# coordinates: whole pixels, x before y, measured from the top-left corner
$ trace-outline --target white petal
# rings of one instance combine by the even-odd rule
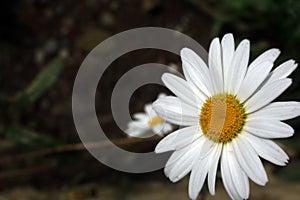
[[[163,133],[167,133],[171,131],[173,129],[172,125],[168,123],[164,123],[163,129]]]
[[[269,84],[265,85],[248,100],[245,103],[246,112],[249,113],[253,112],[259,109],[268,104],[276,98],[281,94],[290,86],[292,82],[291,79],[286,79],[281,79],[273,82]]]
[[[227,153],[227,161],[229,164],[229,168],[230,172],[233,182],[233,184],[236,189],[236,190],[243,199],[247,199],[249,196],[249,182],[248,178],[244,172],[241,168],[233,152],[234,150],[231,144],[226,144],[224,147],[224,153]]]
[[[156,115],[155,111],[154,111],[151,103],[147,104],[144,106],[144,108],[145,112],[149,119],[150,119],[156,116]]]
[[[243,81],[240,88],[239,89],[237,94],[238,98],[242,103],[251,96],[260,85],[266,78],[269,74],[273,66],[273,63],[269,61],[265,61],[256,65],[247,71],[247,73],[244,80]]]
[[[231,93],[236,94],[245,76],[248,64],[250,51],[250,45],[249,40],[243,40],[239,45],[236,50],[233,57],[231,64],[231,66],[228,71],[228,88],[224,88],[227,89],[224,91]]]
[[[168,96],[164,93],[161,93],[158,95],[158,99],[163,97]]]
[[[199,141],[201,140],[199,139],[192,144],[188,146],[188,148],[183,151],[182,156],[178,158],[179,159],[174,162],[172,169],[171,169],[169,174],[169,178],[172,182],[176,182],[178,181],[190,172],[193,166],[193,163],[198,159],[196,159],[200,153],[199,150],[200,147],[203,141]]]
[[[265,83],[265,84],[269,84],[273,82],[274,81],[288,77],[297,67],[297,65],[294,60],[288,60],[280,65],[274,70],[271,73],[268,79]]]
[[[212,84],[208,68],[204,61],[193,51],[187,48],[183,48],[180,53],[181,55],[182,62],[184,75],[187,81],[191,84],[192,84],[207,96],[211,96],[212,88]]]
[[[253,118],[260,119],[269,119],[282,120],[286,120],[294,118],[300,115],[300,102],[274,102],[259,110],[253,113],[252,113],[248,116],[250,120],[251,119]]]
[[[292,136],[294,132],[293,128],[287,124],[276,120],[268,120],[252,119],[248,119],[244,127],[244,130],[259,137],[266,138],[284,138]]]
[[[228,88],[229,69],[231,68],[231,64],[234,53],[235,48],[234,39],[232,34],[226,34],[222,39],[221,43],[222,49],[222,57],[223,65],[224,83],[224,89],[227,88]]]
[[[178,97],[185,102],[190,105],[192,105],[197,108],[200,108],[203,102],[204,101],[200,100],[199,93],[197,95],[196,91],[193,91],[189,84],[183,79],[176,76],[172,74],[166,73],[162,75],[162,80],[167,87]]]
[[[162,139],[157,145],[155,149],[156,154],[157,153],[160,153],[168,151],[177,150],[182,148],[190,144],[195,140],[201,136],[202,134],[200,131],[198,126],[192,126],[190,127],[182,128],[172,133],[171,133]]]
[[[215,193],[215,184],[216,178],[217,168],[219,161],[222,150],[222,144],[217,144],[216,146],[215,144],[213,151],[212,150],[212,155],[210,156],[208,172],[208,187],[211,195],[214,195]]]
[[[173,168],[177,162],[183,155],[185,153],[189,150],[190,146],[186,146],[186,147],[180,149],[176,151],[174,151],[168,160],[165,166],[164,171],[165,174],[168,178],[170,175],[170,173]]]
[[[125,132],[128,136],[129,137],[133,137],[146,138],[154,135],[152,131],[151,132],[151,128],[147,127],[141,128],[133,127],[128,128]]]
[[[200,138],[199,139],[194,141],[193,143],[173,152],[173,153],[168,160],[164,169],[165,175],[171,179],[169,180],[173,180],[173,181],[177,180],[176,177],[177,175],[181,174],[183,178],[183,174],[179,172],[176,174],[174,170],[176,170],[177,165],[181,163],[183,158],[183,160],[185,160],[187,171],[180,171],[183,172],[187,173],[191,170],[192,166],[192,163],[188,163],[187,161],[189,160],[194,162],[194,161],[199,152],[197,149],[203,144],[204,140]],[[191,154],[195,154],[194,156]]]
[[[274,49],[270,49],[266,51],[256,58],[249,66],[248,70],[252,70],[252,68],[258,67],[256,66],[263,62],[268,61],[273,63],[278,57],[280,54],[280,50],[278,49],[272,48]]]
[[[211,43],[209,50],[208,61],[209,59],[209,69],[213,85],[214,89],[214,94],[223,92],[223,76],[222,61],[221,48],[219,38],[215,38]]]
[[[135,113],[134,115],[133,113],[133,118],[137,120],[141,120],[144,121],[148,120],[148,116],[143,113]]]
[[[204,159],[200,159],[196,161],[193,165],[193,166],[189,181],[189,187],[188,189],[189,193],[189,197],[194,200],[195,199],[196,199],[199,193],[203,186],[208,170],[208,164],[207,166],[208,158],[210,157],[205,157]]]
[[[249,143],[244,139],[243,134],[242,132],[239,136],[232,141],[234,152],[239,163],[241,167],[250,179],[256,183],[260,185],[265,185],[268,180],[267,175],[262,164],[262,163],[257,154]]]
[[[244,134],[247,140],[251,145],[254,149],[258,155],[274,164],[282,166],[285,166],[288,161],[288,157],[286,153],[275,143],[272,141],[268,139],[259,138],[253,135],[246,132]]]
[[[201,144],[200,155],[200,159],[204,159],[203,158],[208,156],[212,154],[213,152],[213,150],[216,145],[216,143],[214,141],[210,140],[206,137],[203,137],[204,141],[202,145]]]
[[[221,160],[221,171],[222,181],[226,190],[231,198],[236,200],[238,199],[242,199],[242,198],[239,194],[234,186],[234,184],[231,176],[229,163],[228,160],[228,153],[225,149],[226,143],[223,147],[222,155]],[[232,153],[231,151],[230,153]]]
[[[139,137],[144,134],[145,131],[141,130],[127,130],[125,131],[129,138],[130,137]]]
[[[159,135],[163,135],[163,131],[164,123],[160,123],[155,125],[152,127],[153,132]]]
[[[149,126],[148,126],[146,121],[132,121],[128,123],[128,128],[134,128],[138,129],[149,128]]]
[[[166,96],[168,97],[164,97],[157,100],[152,104],[154,109],[159,116],[167,121],[168,121],[174,124],[186,126],[190,126],[199,124],[199,112],[201,112],[194,107],[193,107],[183,102],[179,99],[175,97],[171,96]]]

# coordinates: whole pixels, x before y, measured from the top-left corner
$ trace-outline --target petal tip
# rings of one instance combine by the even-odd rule
[[[281,53],[280,49],[276,48],[274,50],[277,56],[278,55]]]
[[[165,152],[169,150],[164,146],[162,145],[159,144],[161,143],[158,143],[154,151],[156,154],[164,153]]]
[[[224,40],[227,39],[232,39],[233,41],[234,37],[232,33],[228,33],[224,35],[222,39]]]
[[[244,39],[243,41],[242,39],[241,45],[245,46],[246,47],[250,47],[250,41],[248,39]]]
[[[165,80],[166,82],[167,80],[170,76],[172,74],[168,73],[163,73],[162,77],[161,75],[161,79],[165,84]]]
[[[189,52],[193,50],[189,49],[191,48],[185,47],[181,49],[180,52],[181,57],[186,54],[189,53],[191,53]]]

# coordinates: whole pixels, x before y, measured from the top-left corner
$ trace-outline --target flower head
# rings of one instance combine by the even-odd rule
[[[150,104],[146,104],[144,108],[145,112],[146,113],[135,113],[133,116],[134,120],[128,123],[128,127],[126,131],[125,131],[128,135],[130,137],[148,137],[153,135],[153,133],[161,136],[171,131],[172,130],[172,126],[156,114],[157,113],[153,110],[151,102]],[[167,95],[161,93],[158,97],[158,99]]]
[[[269,139],[276,138],[284,138],[292,136],[294,132],[293,128],[281,121],[300,116],[300,102],[271,102],[286,90],[293,81],[287,77],[298,67],[293,60],[288,60],[272,71],[273,64],[281,52],[277,49],[271,49],[258,56],[249,66],[250,42],[245,39],[235,48],[233,34],[226,34],[220,42],[216,37],[211,43],[209,51],[208,65],[192,50],[185,48],[181,50],[181,56],[185,80],[171,74],[165,74],[161,77],[164,83],[177,97],[170,96],[159,99],[153,103],[154,110],[165,120],[178,125],[185,126],[170,134],[160,141],[155,150],[158,153],[174,150],[165,167],[165,174],[171,181],[175,182],[191,172],[189,183],[189,195],[191,199],[196,199],[207,177],[209,191],[213,196],[215,192],[215,183],[219,160],[222,179],[225,188],[232,199],[247,199],[249,195],[249,179],[260,185],[265,185],[268,179],[260,157],[277,165],[285,165],[288,160],[287,154],[275,143]]]

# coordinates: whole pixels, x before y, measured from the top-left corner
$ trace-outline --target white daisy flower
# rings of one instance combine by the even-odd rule
[[[170,132],[172,130],[172,126],[156,114],[156,113],[153,109],[151,103],[144,105],[144,109],[145,113],[136,113],[132,116],[135,120],[128,123],[128,127],[125,131],[129,137],[137,137],[144,138],[149,137],[155,134],[162,136],[166,133]],[[166,96],[166,95],[162,93],[158,95],[158,99],[159,99]]]
[[[297,64],[292,60],[285,62],[272,71],[273,63],[280,53],[279,49],[271,49],[265,52],[257,58],[248,66],[250,47],[249,41],[244,39],[235,50],[234,39],[231,33],[223,37],[221,43],[217,37],[211,43],[209,50],[208,66],[196,53],[189,49],[185,48],[181,50],[181,56],[185,80],[168,73],[163,75],[162,79],[165,84],[177,97],[171,96],[162,98],[153,103],[154,110],[164,119],[177,125],[186,126],[170,134],[160,141],[155,150],[156,154],[168,151],[174,151],[167,163],[164,170],[166,175],[171,181],[176,182],[191,172],[188,191],[190,199],[196,199],[207,177],[209,192],[214,196],[216,176],[219,160],[222,179],[225,188],[232,199],[247,199],[249,195],[249,179],[260,185],[265,185],[268,180],[267,174],[259,157],[263,158],[277,165],[284,166],[288,161],[288,156],[279,146],[269,139],[276,138],[284,138],[292,136],[294,132],[293,128],[281,121],[297,117],[300,113],[300,102],[271,102],[287,89],[293,81],[288,76],[296,69]]]

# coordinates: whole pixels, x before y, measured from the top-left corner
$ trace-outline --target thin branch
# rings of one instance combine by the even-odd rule
[[[9,163],[11,162],[25,160],[37,157],[45,156],[48,155],[58,153],[73,151],[86,150],[86,148],[97,148],[110,146],[112,142],[116,145],[124,146],[125,145],[148,141],[154,141],[159,139],[162,137],[156,136],[149,138],[123,138],[113,139],[109,141],[91,142],[84,145],[81,143],[70,144],[58,146],[40,150],[33,151],[12,156],[13,155],[3,157],[1,158],[0,163]]]

